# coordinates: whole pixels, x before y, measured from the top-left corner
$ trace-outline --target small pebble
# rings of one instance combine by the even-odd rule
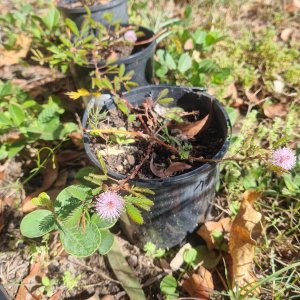
[[[135,268],[137,266],[138,262],[137,256],[133,255],[129,256],[128,260],[128,264],[133,268]]]
[[[134,165],[135,163],[135,159],[133,155],[127,155],[127,159],[130,165]]]

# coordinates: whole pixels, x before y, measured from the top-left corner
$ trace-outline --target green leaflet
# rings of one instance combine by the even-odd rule
[[[21,223],[20,228],[22,235],[23,235],[30,238],[34,238],[42,236],[47,233],[51,231],[55,228],[55,221],[54,216],[52,212],[48,210],[35,210],[27,215],[23,218]]]
[[[72,255],[79,257],[86,257],[92,254],[99,248],[101,241],[101,234],[96,225],[88,221],[83,228],[82,224],[79,228],[77,226],[69,227],[63,227],[63,229],[60,229],[60,238],[64,248],[66,252]]]
[[[112,233],[108,230],[102,230],[101,232],[101,236],[102,238],[100,246],[98,250],[101,255],[104,255],[108,253],[111,249],[113,245],[114,241],[114,237]]]
[[[93,214],[91,218],[91,222],[97,226],[100,230],[108,229],[112,227],[116,224],[117,220],[118,219],[112,220],[107,220],[101,219],[101,217],[97,214]]]
[[[141,213],[138,208],[137,208],[131,204],[128,203],[124,206],[126,207],[126,211],[128,215],[135,223],[139,224],[143,224],[143,218],[141,214]]]

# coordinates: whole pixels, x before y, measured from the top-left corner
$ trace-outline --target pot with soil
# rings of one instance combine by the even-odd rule
[[[112,14],[112,21],[115,22],[128,23],[127,0],[58,0],[58,7],[60,11],[61,11],[65,18],[69,18],[75,22],[78,27],[80,27],[87,13],[84,7],[84,4],[88,6],[91,12],[91,16],[94,20],[103,24],[108,25],[108,21],[104,18],[106,14]]]
[[[115,106],[111,98],[92,99],[85,112],[83,119],[83,125],[85,129],[84,142],[86,152],[89,158],[95,166],[102,169],[97,157],[100,152],[108,169],[108,175],[115,180],[128,180],[129,184],[145,189],[150,189],[156,194],[148,196],[154,203],[151,211],[143,214],[145,224],[139,225],[131,222],[127,218],[123,218],[121,224],[125,232],[131,241],[141,247],[149,241],[153,242],[157,247],[170,248],[182,242],[188,233],[193,232],[197,226],[205,221],[211,210],[214,200],[215,190],[219,172],[218,166],[214,161],[222,158],[226,153],[229,142],[228,134],[229,118],[222,105],[213,97],[206,93],[203,89],[162,85],[140,87],[124,95],[129,107],[140,112],[144,116],[148,114],[155,115],[151,122],[138,118],[134,121],[127,122],[123,115]],[[100,131],[109,132],[109,128],[126,128],[127,132],[133,132],[143,138],[134,140],[125,134],[120,136],[120,141],[112,146],[108,140],[103,140],[103,136],[92,136],[88,120],[92,111],[97,111],[92,107],[98,107],[98,113],[106,112],[110,123],[100,122]],[[163,99],[164,105],[158,105],[159,98],[167,87],[169,91],[168,98]],[[163,124],[159,123],[162,117],[173,119]],[[170,97],[175,100],[169,104]],[[174,150],[174,145],[181,145]],[[204,158],[211,163],[205,163]],[[155,136],[150,132],[155,132]]]
[[[130,44],[121,42],[117,43],[113,43],[109,46],[99,50],[98,58],[90,58],[88,64],[81,65],[75,64],[73,65],[71,70],[76,84],[78,88],[90,86],[91,82],[90,73],[96,69],[96,65],[100,71],[104,71],[108,61],[114,61],[108,65],[118,65],[125,64],[125,74],[133,70],[134,73],[131,81],[136,83],[140,86],[151,84],[153,77],[153,57],[156,43],[154,37],[154,33],[149,29],[142,26],[134,26],[125,24],[121,24],[121,28],[135,28],[134,32],[138,32],[136,41]],[[108,78],[113,81],[115,76],[114,74],[107,74]],[[127,32],[131,33],[133,31],[129,29]]]

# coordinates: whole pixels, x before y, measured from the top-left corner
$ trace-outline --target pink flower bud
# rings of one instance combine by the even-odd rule
[[[125,40],[130,42],[134,43],[138,40],[137,39],[136,33],[132,30],[127,30],[129,31],[125,32],[124,37]]]

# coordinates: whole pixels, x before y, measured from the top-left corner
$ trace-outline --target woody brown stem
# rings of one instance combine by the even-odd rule
[[[164,29],[162,30],[156,34],[152,36],[152,37],[145,40],[139,42],[135,42],[134,45],[135,46],[142,45],[150,43],[154,40],[159,36],[165,32],[166,32],[167,29]]]

